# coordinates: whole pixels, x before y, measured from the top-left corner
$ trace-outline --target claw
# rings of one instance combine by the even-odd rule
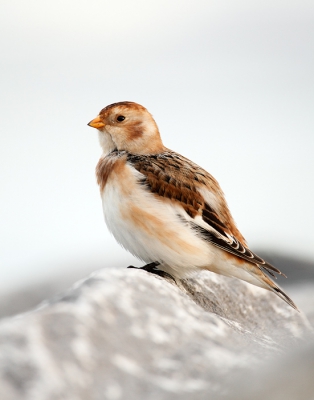
[[[140,267],[128,266],[127,268],[141,269],[153,274],[157,275],[163,278],[169,278],[176,282],[174,277],[172,276],[168,273],[157,268],[158,264],[159,265],[161,264],[158,262],[154,262],[147,264],[142,267]]]

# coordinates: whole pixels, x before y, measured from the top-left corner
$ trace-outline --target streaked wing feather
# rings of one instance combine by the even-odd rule
[[[228,230],[225,224],[222,223],[217,214],[206,202],[202,211],[202,217],[205,222],[210,226],[216,230],[222,235],[226,237],[228,237],[226,233]]]
[[[137,170],[146,177],[139,180],[142,184],[148,186],[153,193],[157,195],[179,203],[184,209],[190,217],[195,218],[198,214],[208,226],[208,230],[197,224],[197,221],[191,223],[191,228],[195,229],[206,240],[215,246],[253,264],[258,266],[274,276],[274,272],[285,276],[276,268],[251,251],[240,242],[226,224],[217,213],[204,199],[198,189],[200,185],[209,190],[208,185],[209,181],[216,189],[220,190],[218,183],[205,171],[189,160],[171,151],[165,153],[153,155],[141,155],[127,154],[127,161]]]
[[[202,178],[197,166],[193,164],[189,165],[192,168],[187,168],[186,161],[173,152],[169,152],[155,155],[138,155],[128,154],[127,160],[132,166],[146,177],[141,183],[149,187],[153,193],[162,197],[176,201],[181,204],[184,209],[190,216],[194,218],[204,206],[204,200],[201,194],[197,191],[196,186]]]
[[[266,271],[275,278],[274,272],[275,272],[286,277],[281,271],[270,264],[254,253],[246,247],[243,246],[237,239],[232,236],[226,239],[213,230],[207,230],[200,226],[196,223],[192,222],[191,225],[192,229],[195,229],[203,238],[217,247],[253,264],[257,265]]]

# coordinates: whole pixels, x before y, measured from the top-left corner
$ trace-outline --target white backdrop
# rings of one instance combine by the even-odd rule
[[[149,1],[37,0],[0,0],[1,101],[0,142],[1,172],[0,289],[36,280],[86,265],[97,268],[112,264],[123,267],[131,263],[141,264],[117,245],[105,228],[98,189],[95,182],[94,169],[100,155],[96,131],[86,125],[105,105],[118,101],[129,100],[141,103],[153,114],[159,126],[165,145],[189,157],[212,173],[220,182],[237,223],[252,248],[263,248],[314,259],[314,241],[313,237],[314,171],[314,2],[301,0],[284,1],[212,0]]]

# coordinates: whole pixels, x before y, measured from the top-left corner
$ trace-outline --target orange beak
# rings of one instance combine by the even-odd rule
[[[99,129],[103,128],[105,125],[103,121],[102,120],[99,115],[87,124],[89,125],[87,126],[90,126],[94,128]]]

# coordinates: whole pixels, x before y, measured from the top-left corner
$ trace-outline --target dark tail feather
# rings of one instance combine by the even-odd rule
[[[278,286],[273,281],[269,276],[265,274],[262,269],[265,269],[263,264],[258,266],[260,274],[255,273],[254,275],[256,278],[257,276],[260,281],[264,283],[264,288],[270,290],[283,300],[293,308],[299,312],[300,312],[298,308],[289,296]]]
[[[263,268],[265,271],[275,278],[277,278],[276,277],[273,272],[274,272],[287,278],[287,276],[278,269],[273,266],[267,262],[264,263],[266,264],[260,264],[259,267]]]
[[[274,286],[272,286],[272,291],[273,291],[283,300],[293,308],[297,311],[300,312],[300,311],[296,305],[288,295],[276,285],[274,283]]]

